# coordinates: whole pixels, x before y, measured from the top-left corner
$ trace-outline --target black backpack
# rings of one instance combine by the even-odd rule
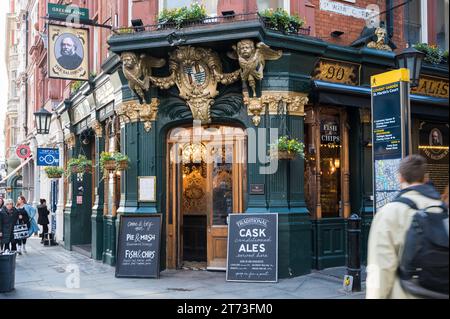
[[[418,297],[440,299],[449,299],[449,220],[448,209],[443,203],[439,206],[432,206],[422,209],[418,209],[417,205],[411,200],[405,197],[397,197],[394,202],[402,202],[418,212],[414,214],[411,225],[406,234],[404,248],[400,263],[398,270],[401,284],[404,290]],[[441,208],[442,213],[437,213],[429,212],[430,208]]]

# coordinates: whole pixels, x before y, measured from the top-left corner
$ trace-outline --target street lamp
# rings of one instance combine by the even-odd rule
[[[412,47],[409,47],[401,52],[395,56],[395,60],[397,68],[406,68],[409,70],[410,78],[410,87],[417,87],[419,84],[420,71],[421,71],[423,59],[425,54],[417,50]]]
[[[53,114],[44,108],[41,108],[39,111],[34,113],[37,129],[37,134],[49,134],[50,126],[50,120]]]

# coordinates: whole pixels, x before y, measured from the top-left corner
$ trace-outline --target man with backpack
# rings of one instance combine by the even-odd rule
[[[399,169],[399,180],[401,184],[401,190],[396,198],[392,202],[385,205],[374,217],[370,230],[368,248],[368,259],[366,287],[366,298],[371,299],[383,299],[387,298],[396,299],[431,298],[448,299],[449,279],[449,240],[448,227],[449,223],[447,206],[441,201],[440,196],[433,187],[424,183],[426,171],[426,159],[419,155],[410,155],[401,161]]]

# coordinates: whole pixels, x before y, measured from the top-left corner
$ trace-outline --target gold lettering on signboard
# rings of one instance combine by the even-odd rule
[[[425,95],[443,98],[449,98],[449,82],[447,79],[439,78],[428,76],[421,76],[419,81],[419,85],[417,87],[410,89],[413,94]]]
[[[359,77],[360,65],[356,64],[338,61],[321,59],[317,64],[314,71],[313,76],[314,79],[319,80],[344,84],[353,85],[359,85]]]

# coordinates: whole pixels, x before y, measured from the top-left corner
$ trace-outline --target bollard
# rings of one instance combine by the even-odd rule
[[[357,292],[361,291],[361,271],[360,254],[360,250],[361,218],[357,214],[353,214],[348,218],[347,233],[347,275],[352,276],[353,280],[352,292]]]

